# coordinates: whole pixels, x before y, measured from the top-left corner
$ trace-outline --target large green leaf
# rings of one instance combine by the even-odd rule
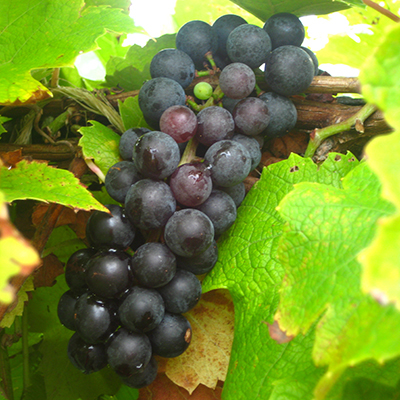
[[[388,123],[395,128],[395,132],[389,135],[375,138],[366,148],[371,167],[379,177],[383,186],[383,196],[394,204],[397,209],[396,215],[380,220],[377,234],[371,246],[362,253],[360,259],[364,266],[363,288],[383,303],[394,302],[397,308],[400,308],[400,267],[399,263],[400,255],[400,179],[399,175],[400,161],[397,156],[400,148],[400,28],[398,25],[390,30],[374,54],[370,57],[360,75],[364,95],[369,101],[374,103],[385,112],[385,117]]]
[[[371,171],[367,163],[362,163],[343,179],[343,189],[321,184],[309,183],[301,183],[281,201],[278,210],[282,216],[288,223],[279,245],[278,256],[285,268],[286,275],[281,290],[281,299],[276,317],[282,329],[293,335],[307,332],[315,322],[324,313],[317,326],[313,358],[318,366],[329,365],[329,369],[316,387],[316,398],[323,398],[347,366],[351,366],[373,357],[381,363],[400,354],[400,347],[396,337],[389,333],[400,329],[400,314],[392,307],[382,307],[369,296],[361,293],[360,282],[361,268],[356,259],[359,252],[369,244],[373,237],[378,218],[393,213],[393,206],[380,197],[381,187],[377,178]]]
[[[11,0],[2,0],[0,4],[0,74],[2,78],[0,85],[0,104],[33,101],[51,96],[47,88],[31,77],[30,70],[41,68],[71,66],[80,52],[85,52],[96,49],[96,39],[105,33],[106,29],[116,32],[129,32],[134,29],[133,22],[121,9],[111,8],[107,6],[93,6],[82,9],[84,4],[83,0],[20,0],[16,2]]]
[[[0,167],[0,188],[3,192],[5,197],[5,201],[10,202],[23,199],[30,199],[61,204],[75,209],[90,210],[98,210],[105,211],[104,208],[79,181],[71,172],[49,166],[45,163],[33,162],[22,160],[13,168]]]
[[[309,332],[304,336],[300,335],[290,343],[280,344],[271,339],[268,333],[268,323],[272,323],[279,299],[279,291],[284,274],[284,269],[277,257],[277,252],[279,240],[283,233],[284,221],[276,209],[282,198],[293,189],[293,185],[299,182],[323,182],[337,188],[341,188],[341,180],[358,162],[350,155],[336,156],[332,153],[326,162],[319,168],[310,160],[292,154],[289,159],[272,165],[264,169],[260,180],[251,190],[238,210],[238,217],[233,227],[224,235],[219,243],[219,261],[203,283],[204,291],[220,288],[228,288],[234,300],[235,310],[235,334],[230,363],[230,367],[224,387],[224,400],[253,398],[272,399],[311,399],[313,390],[324,371],[315,367],[310,353],[313,343],[313,333]]]
[[[279,12],[290,12],[299,16],[318,14],[325,14],[345,9],[350,5],[364,6],[361,0],[338,1],[322,0],[294,0],[289,2],[285,2],[278,0],[231,0],[235,3],[260,19],[260,20],[265,21],[272,15]]]

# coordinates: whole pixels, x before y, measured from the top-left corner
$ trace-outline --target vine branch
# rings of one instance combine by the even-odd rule
[[[400,22],[400,18],[390,11],[384,8],[378,4],[370,0],[363,0],[363,3],[368,6],[374,9],[383,15],[384,15],[389,18],[395,22]]]

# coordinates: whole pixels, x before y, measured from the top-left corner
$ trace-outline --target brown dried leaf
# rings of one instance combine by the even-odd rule
[[[36,288],[45,286],[46,287],[53,286],[56,282],[55,278],[60,275],[64,273],[64,269],[63,264],[54,254],[50,254],[43,259],[43,264],[40,269],[37,270],[34,275],[34,287]]]
[[[191,343],[188,349],[180,357],[169,359],[166,366],[166,375],[176,384],[186,389],[191,394],[197,388],[199,384],[203,384],[211,389],[215,389],[219,380],[224,381],[227,373],[234,331],[234,310],[233,303],[228,291],[219,290],[203,294],[202,299],[195,308],[185,315],[191,324],[193,333]]]
[[[203,385],[199,385],[191,395],[184,389],[178,386],[174,383],[163,373],[159,373],[155,381],[150,385],[139,390],[139,400],[220,400],[222,392],[222,382],[218,383],[217,387],[213,390]]]
[[[309,134],[305,132],[301,131],[293,131],[279,138],[275,138],[270,141],[266,147],[268,147],[268,149],[273,156],[279,158],[287,159],[291,153],[303,155],[307,147],[309,139]]]

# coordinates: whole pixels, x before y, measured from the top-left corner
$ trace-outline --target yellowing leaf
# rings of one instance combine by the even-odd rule
[[[200,383],[210,388],[215,389],[219,380],[224,381],[227,373],[229,362],[231,346],[233,341],[234,321],[234,313],[232,300],[228,291],[213,291],[203,295],[201,300],[197,306],[185,315],[191,324],[192,328],[192,340],[190,346],[180,357],[169,359],[166,366],[166,375],[176,384],[183,387],[188,390],[191,395]]]

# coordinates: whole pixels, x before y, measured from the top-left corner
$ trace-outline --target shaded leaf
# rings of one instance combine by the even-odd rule
[[[104,206],[95,200],[91,194],[70,171],[59,169],[49,166],[45,163],[40,162],[21,160],[14,168],[8,169],[4,167],[0,167],[0,188],[3,192],[5,197],[5,201],[10,202],[22,199],[30,199],[61,204],[75,209],[90,210],[98,210],[105,211]]]
[[[146,122],[144,118],[143,114],[139,106],[138,100],[138,96],[133,97],[128,97],[123,103],[120,101],[118,102],[120,114],[124,124],[126,130],[133,128],[144,127],[152,130]]]

